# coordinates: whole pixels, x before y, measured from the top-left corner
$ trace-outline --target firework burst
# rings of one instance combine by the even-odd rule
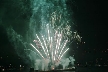
[[[34,44],[32,43],[30,44],[38,53],[43,59],[50,59],[53,64],[55,61],[59,61],[63,56],[69,49],[67,46],[69,43],[70,42],[68,38],[67,38],[63,36],[67,36],[64,34],[64,28],[59,28],[61,27],[55,28],[51,25],[49,24],[47,24],[44,29],[44,31],[43,29],[44,33],[39,32],[41,33],[37,34],[36,33],[36,38],[37,39],[33,40]],[[68,26],[67,24],[66,28]],[[67,30],[68,32],[70,31],[68,30]]]
[[[47,59],[51,60],[52,64],[53,63],[56,61],[60,61],[63,56],[69,49],[68,47],[71,42],[75,39],[79,39],[77,40],[81,41],[81,39],[79,35],[78,36],[77,32],[72,32],[71,30],[71,26],[69,25],[69,21],[64,20],[62,16],[62,14],[57,11],[56,11],[52,13],[48,24],[44,25],[46,24],[42,24],[41,26],[41,30],[38,34],[37,33],[35,37],[37,37],[32,41],[34,42],[30,44],[38,53],[43,59]]]

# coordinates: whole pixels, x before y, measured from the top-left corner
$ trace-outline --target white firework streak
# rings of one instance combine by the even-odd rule
[[[40,55],[43,59],[45,59],[38,49],[34,46],[35,45],[30,44]]]
[[[59,60],[61,59],[63,55],[67,52],[68,49],[69,51],[69,48],[65,50],[61,56]]]
[[[64,21],[62,20],[62,16],[61,14],[57,14],[56,10],[55,12],[52,13],[51,18],[49,24],[45,25],[42,29],[41,27],[42,31],[42,34],[40,31],[40,35],[42,36],[38,37],[40,36],[36,34],[36,36],[39,41],[42,48],[42,51],[38,49],[32,45],[32,47],[36,49],[36,51],[40,54],[42,58],[46,58],[52,60],[50,61],[55,61],[60,60],[63,56],[63,55],[70,49],[66,47],[70,41],[73,41],[74,37],[73,39],[74,35],[72,36],[71,26],[67,24],[70,22],[68,21]],[[75,37],[76,39],[76,34]]]
[[[62,52],[66,45],[67,41],[67,39],[64,44],[64,45],[61,50],[58,58],[60,57]]]
[[[45,54],[46,54],[47,57],[46,51],[45,53],[45,49],[40,39],[36,33],[36,35],[39,41],[40,42]]]
[[[46,25],[47,29],[47,31],[45,32],[48,32],[44,34],[46,35],[42,35],[42,33],[40,37],[36,34],[36,36],[40,43],[43,51],[39,51],[39,49],[38,49],[34,46],[31,44],[31,45],[35,50],[36,48],[36,50],[41,56],[43,58],[51,59],[53,61],[58,60],[62,59],[61,58],[68,49],[65,50],[66,46],[66,45],[68,42],[68,40],[63,40],[62,35],[63,37],[63,33],[59,30],[61,29],[57,29],[57,30],[48,25]],[[63,45],[61,45],[62,42]]]
[[[46,47],[48,59],[49,57],[50,59],[48,50],[45,40],[45,38],[42,36],[44,43],[45,47]]]

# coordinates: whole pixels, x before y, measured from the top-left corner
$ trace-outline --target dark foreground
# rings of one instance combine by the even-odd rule
[[[33,71],[36,72],[108,72],[108,67],[79,67],[74,71],[64,71],[58,70],[60,71]],[[15,70],[17,71],[13,70],[15,71],[4,71],[5,72],[30,72],[28,71],[19,71]],[[2,72],[3,72],[3,71],[2,71]]]

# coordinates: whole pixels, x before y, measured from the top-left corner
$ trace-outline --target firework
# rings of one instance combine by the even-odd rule
[[[60,61],[60,60],[63,56],[69,49],[70,48],[67,48],[68,43],[69,45],[69,39],[65,37],[62,36],[64,36],[63,29],[64,28],[55,28],[51,25],[47,24],[43,31],[45,32],[43,33],[40,32],[39,34],[36,34],[36,39],[32,41],[35,43],[33,46],[33,44],[30,44],[38,53],[43,59],[50,59],[52,62],[53,63],[56,61]],[[36,47],[35,45],[36,44]]]
[[[56,11],[52,13],[51,16],[49,23],[43,26],[42,24],[41,29],[41,31],[37,34],[36,35],[36,39],[32,41],[35,43],[35,45],[31,44],[32,47],[35,48],[35,49],[40,55],[43,59],[50,59],[52,62],[53,63],[56,61],[60,61],[60,60],[63,56],[69,49],[67,46],[71,44],[74,39],[78,39],[76,40],[81,41],[81,39],[77,32],[73,32],[69,29],[71,29],[71,27],[68,23],[70,22],[68,21],[64,22],[62,19],[62,14],[59,15],[59,12],[58,15]],[[35,46],[36,45],[36,48]]]
[[[33,58],[34,62],[37,58],[38,59],[37,55],[42,59],[40,60],[46,59],[50,60],[53,64],[61,60],[62,58],[69,49],[69,45],[76,39],[79,41],[81,41],[81,39],[77,32],[73,32],[71,27],[73,24],[72,19],[70,19],[71,15],[68,12],[66,5],[66,0],[51,0],[53,1],[47,0],[30,0],[31,4],[32,14],[31,16],[29,25],[28,26],[27,24],[27,33],[23,36],[22,36],[16,32],[11,27],[7,29],[7,33],[9,37],[9,40],[14,44],[11,44],[15,46],[16,53],[17,52],[20,57],[25,58],[25,56],[26,54],[28,57],[29,53],[30,52],[26,52],[23,50],[27,50],[35,54],[30,54],[30,57]],[[28,44],[29,44],[33,47],[32,48],[31,50]],[[33,39],[33,42],[31,42],[31,39]],[[36,58],[33,57],[35,56]],[[21,52],[23,51],[25,52]],[[25,55],[23,55],[24,53]],[[29,28],[28,27],[29,26]]]

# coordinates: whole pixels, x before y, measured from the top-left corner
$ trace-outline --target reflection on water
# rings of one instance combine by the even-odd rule
[[[77,71],[55,71],[56,72],[108,72],[108,68],[106,67],[80,67],[75,70]],[[30,72],[28,71],[3,71],[6,72]],[[1,71],[0,70],[0,72],[1,72]],[[35,72],[36,72],[36,71],[35,70]],[[39,71],[38,70],[38,72],[39,72]],[[53,72],[54,72],[54,71],[53,71]]]

